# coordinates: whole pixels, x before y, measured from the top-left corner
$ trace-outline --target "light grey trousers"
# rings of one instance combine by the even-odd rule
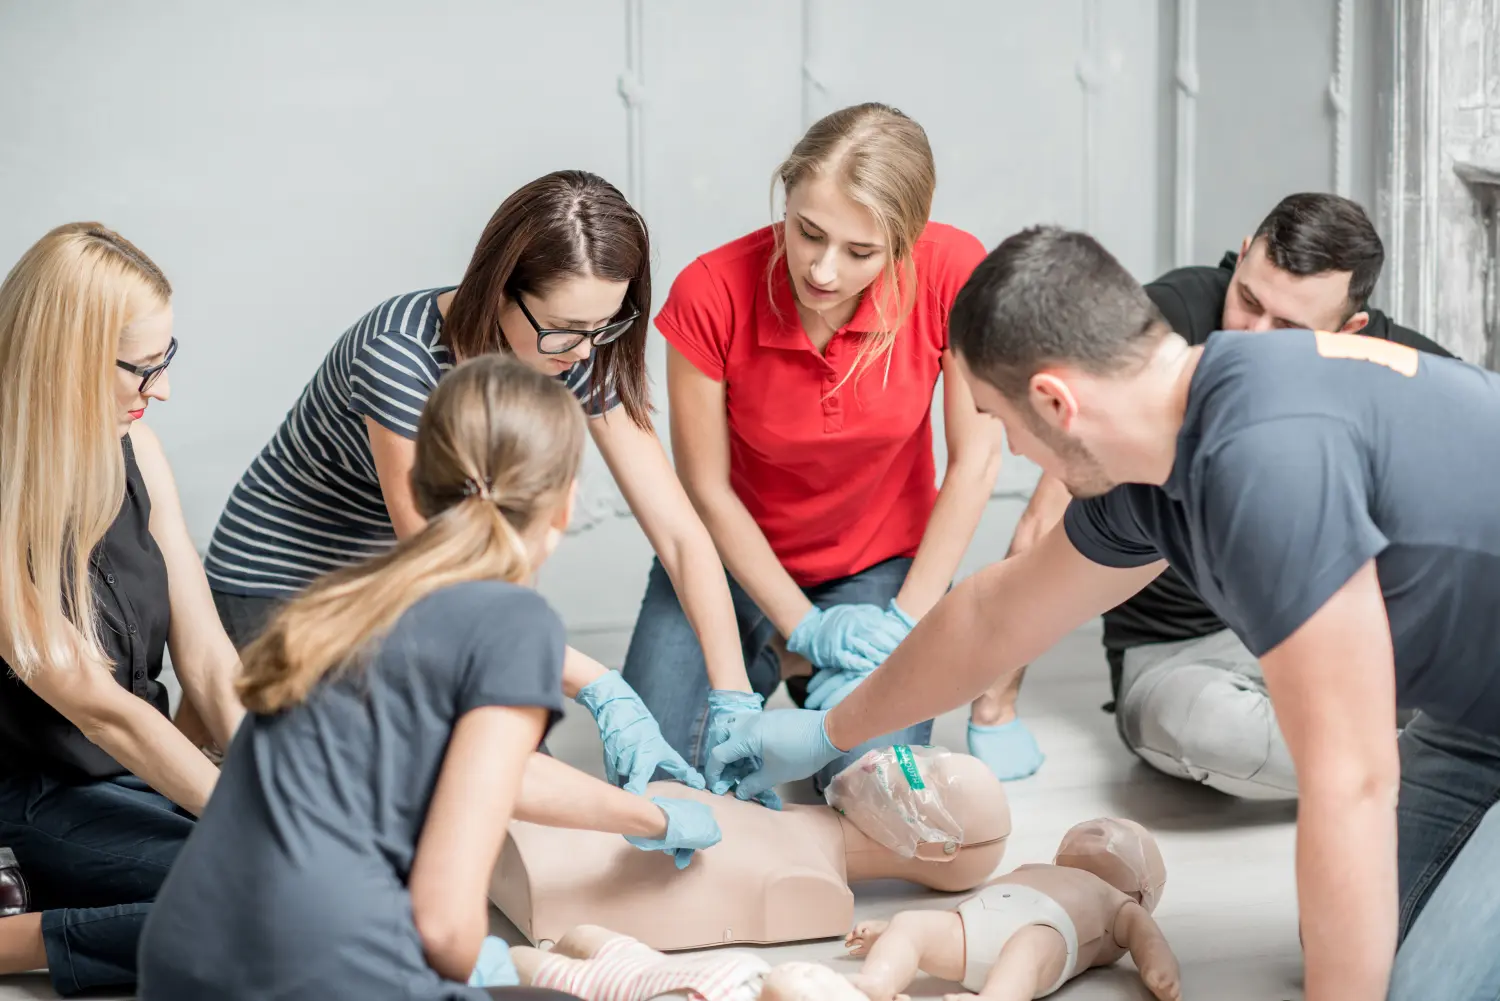
[[[1276,720],[1258,661],[1235,635],[1227,629],[1202,638],[1136,647],[1125,652],[1116,712],[1118,729],[1127,746],[1147,763],[1166,774],[1202,783],[1225,793],[1247,799],[1295,799],[1297,792],[1294,767]]]

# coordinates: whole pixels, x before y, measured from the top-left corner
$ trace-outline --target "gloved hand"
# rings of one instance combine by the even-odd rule
[[[1029,777],[1040,768],[1045,758],[1034,738],[1021,719],[1017,718],[1007,723],[993,726],[977,725],[971,721],[968,726],[967,746],[970,754],[984,762],[995,776],[1003,782]]]
[[[781,783],[809,777],[842,753],[829,741],[824,726],[825,712],[805,710],[774,710],[738,716],[729,722],[730,736],[716,747],[709,757],[705,770],[710,782],[718,782],[728,767],[738,762],[758,759],[760,763],[753,772],[740,780],[735,791],[737,797],[745,800],[754,799]]]
[[[658,768],[671,777],[695,789],[705,789],[704,778],[665,742],[658,725],[640,698],[618,672],[613,669],[583,688],[574,699],[589,710],[596,722],[603,742],[606,777],[609,782],[637,795],[642,794]]]
[[[689,865],[694,851],[711,847],[721,840],[721,832],[710,807],[695,801],[652,796],[651,801],[661,809],[667,818],[667,831],[662,839],[651,839],[627,836],[625,840],[640,849],[650,851],[658,850],[674,856],[676,866],[680,871]]]
[[[842,701],[896,648],[893,644],[888,650],[870,641],[867,645],[873,655],[869,658],[875,661],[870,668],[820,668],[809,685],[804,703],[804,708],[816,710],[831,709]],[[895,639],[898,645],[917,624],[892,598],[884,614],[888,621],[879,638],[884,641]]]
[[[886,658],[906,635],[899,623],[878,606],[871,604],[848,604],[822,609],[813,606],[787,639],[787,650],[804,657],[816,667],[871,671]]]
[[[468,981],[468,986],[482,987],[519,986],[519,975],[511,957],[508,945],[505,941],[494,936],[486,936],[482,943],[477,963]]]
[[[731,720],[742,715],[761,712],[764,700],[760,695],[741,691],[716,689],[710,691],[708,698],[708,713],[704,754],[709,754],[729,736]],[[744,777],[761,764],[757,758],[743,760],[728,767],[709,789],[715,795],[725,795]],[[772,790],[768,790],[755,798],[763,805],[775,810],[781,810],[780,797]]]

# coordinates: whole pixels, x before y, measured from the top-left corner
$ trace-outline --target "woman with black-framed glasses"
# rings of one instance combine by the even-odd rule
[[[460,284],[396,296],[371,310],[340,337],[286,419],[234,489],[212,537],[206,565],[223,625],[241,648],[254,638],[277,608],[323,574],[385,551],[423,527],[408,485],[419,415],[437,381],[455,364],[487,353],[504,352],[566,384],[588,413],[590,433],[667,572],[678,588],[717,688],[749,691],[726,580],[712,540],[689,501],[650,423],[645,348],[651,302],[649,237],[644,222],[617,189],[592,173],[563,170],[530,182],[506,199],[486,226]],[[592,711],[603,738],[609,780],[640,792],[658,769],[701,788],[703,779],[665,742],[652,716],[620,675],[569,648],[564,669],[564,691]]]

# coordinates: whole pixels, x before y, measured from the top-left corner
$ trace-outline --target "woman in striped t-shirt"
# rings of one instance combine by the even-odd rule
[[[702,646],[715,687],[749,691],[726,579],[712,541],[690,504],[650,423],[645,355],[650,310],[649,239],[644,222],[616,188],[593,174],[562,170],[529,183],[507,198],[487,224],[460,285],[399,295],[375,307],[342,334],[273,437],[235,486],[213,534],[206,564],[220,618],[241,648],[257,635],[275,609],[323,574],[380,553],[422,528],[409,485],[419,414],[439,379],[458,362],[489,352],[506,352],[565,383],[590,415],[589,431],[680,595]],[[639,793],[658,768],[701,789],[702,779],[663,739],[654,720],[621,676],[569,647],[564,666],[564,691],[591,711],[601,731],[609,780]]]

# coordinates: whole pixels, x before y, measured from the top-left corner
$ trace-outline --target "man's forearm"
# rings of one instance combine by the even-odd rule
[[[1396,946],[1397,910],[1395,789],[1371,788],[1362,793],[1328,794],[1303,786],[1298,818],[1297,871],[1305,966],[1306,1001],[1384,1001]]]

